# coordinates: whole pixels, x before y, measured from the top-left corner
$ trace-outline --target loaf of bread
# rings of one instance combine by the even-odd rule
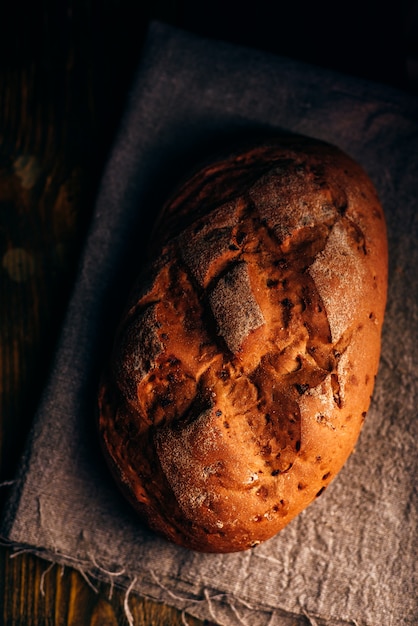
[[[197,551],[228,552],[244,550],[272,537],[325,491],[353,450],[368,410],[378,366],[387,287],[387,246],[384,216],[375,189],[362,168],[336,147],[306,137],[282,136],[214,161],[191,176],[163,208],[153,235],[151,260],[134,288],[115,338],[112,356],[103,376],[99,394],[99,431],[105,454],[119,487],[150,527],[175,543]]]

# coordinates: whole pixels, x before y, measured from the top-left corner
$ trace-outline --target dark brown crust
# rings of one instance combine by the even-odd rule
[[[99,392],[100,430],[104,450],[119,486],[150,526],[174,542],[199,551],[226,552],[244,550],[273,536],[319,495],[340,470],[355,445],[370,402],[378,366],[387,283],[387,248],[384,216],[373,185],[358,164],[332,146],[306,138],[282,138],[218,161],[195,174],[164,208],[154,240],[154,259],[132,295],[116,338],[112,362]]]

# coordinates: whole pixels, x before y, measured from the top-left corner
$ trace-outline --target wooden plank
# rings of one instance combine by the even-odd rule
[[[90,0],[46,1],[42,3],[10,3],[9,10],[2,11],[1,29],[0,100],[0,483],[12,479],[44,384],[74,277],[81,245],[90,218],[99,177],[125,101],[126,91],[139,57],[148,17],[146,3],[110,0],[98,4]],[[128,624],[125,591],[89,581],[77,570],[50,564],[31,554],[14,555],[10,549],[0,546],[0,621],[3,626],[84,626],[111,626]],[[136,626],[184,624],[181,614],[173,609],[131,594],[127,605]],[[5,484],[0,490],[0,501],[5,499],[8,490]],[[125,19],[116,21],[114,15],[121,10]],[[188,623],[194,626],[201,623],[188,617]]]
[[[56,564],[52,565],[41,559],[27,553],[13,557],[13,553],[3,547],[0,551],[0,580],[2,591],[0,598],[0,623],[5,626],[43,626],[47,624],[65,626],[130,626],[129,616],[136,626],[178,626],[186,624],[190,626],[200,626],[202,622],[175,609],[132,594],[127,597],[125,590],[113,588],[106,584],[86,580],[79,571]],[[209,626],[209,622],[204,623]]]

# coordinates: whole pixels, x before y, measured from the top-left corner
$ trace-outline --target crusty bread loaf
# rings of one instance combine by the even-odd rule
[[[174,542],[198,551],[225,552],[244,550],[273,536],[322,493],[352,452],[368,409],[378,366],[387,284],[387,248],[384,215],[375,190],[365,172],[340,150],[323,142],[301,137],[281,137],[224,158],[206,166],[188,180],[164,208],[153,237],[153,258],[132,294],[116,336],[111,363],[103,378],[99,396],[100,433],[105,453],[119,486],[151,527]]]

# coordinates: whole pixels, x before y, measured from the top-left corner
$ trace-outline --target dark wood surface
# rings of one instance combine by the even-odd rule
[[[78,255],[91,214],[98,181],[123,105],[131,75],[139,59],[148,16],[139,3],[109,2],[85,2],[25,3],[24,7],[18,3],[1,19],[0,98],[0,233],[1,274],[0,281],[0,389],[1,393],[0,482],[5,483],[12,479],[44,383],[76,269]],[[111,626],[128,623],[125,611],[125,592],[98,584],[95,589],[78,571],[55,566],[50,569],[47,562],[28,554],[14,555],[8,547],[0,549],[0,624],[25,626],[46,624]],[[136,625],[174,625],[183,623],[179,611],[130,595],[128,605]],[[7,483],[0,490],[2,500],[7,495]],[[201,623],[189,617],[192,626]]]
[[[7,9],[0,8],[0,433],[0,502],[5,501],[45,380],[77,266],[77,261],[93,207],[98,181],[122,111],[132,74],[140,59],[144,35],[149,18],[157,18],[208,35],[263,48],[388,83],[412,91],[416,89],[415,76],[407,72],[406,54],[412,53],[411,73],[418,53],[409,23],[408,38],[402,38],[401,14],[396,13],[390,26],[388,15],[383,14],[373,53],[367,56],[364,35],[356,54],[350,57],[349,46],[329,52],[330,43],[335,47],[336,35],[320,38],[307,29],[316,16],[300,20],[301,3],[282,11],[280,19],[273,23],[269,13],[272,3],[257,2],[257,10],[237,15],[236,2],[212,2],[208,8],[197,10],[199,3],[171,0],[155,2],[68,0],[44,2],[17,2]],[[128,623],[125,611],[125,592],[102,584],[92,584],[75,570],[53,566],[30,554],[15,555],[7,546],[0,547],[0,624],[25,626],[51,624],[108,626]],[[174,609],[131,595],[128,604],[136,625],[178,625],[185,623],[180,613]],[[391,40],[381,41],[391,27]],[[294,44],[303,35],[306,46]],[[187,617],[190,626],[202,623]],[[362,22],[370,19],[368,12]]]

